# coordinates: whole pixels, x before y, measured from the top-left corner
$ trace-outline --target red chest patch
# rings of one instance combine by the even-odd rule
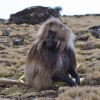
[[[60,54],[61,58],[64,58],[64,54],[62,54],[64,53]]]

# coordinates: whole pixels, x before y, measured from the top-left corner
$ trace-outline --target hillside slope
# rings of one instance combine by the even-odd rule
[[[34,92],[33,89],[31,89],[19,86],[14,86],[16,85],[10,86],[12,85],[4,86],[0,87],[0,99],[15,100],[15,99],[18,100],[47,100],[49,97],[49,100],[56,100],[54,99],[61,100],[100,100],[100,38],[96,38],[92,36],[88,29],[93,26],[95,26],[100,25],[100,16],[86,16],[78,17],[73,16],[71,17],[61,17],[62,21],[72,29],[76,36],[76,40],[77,39],[75,43],[77,59],[77,63],[81,66],[78,68],[78,73],[84,77],[85,79],[85,81],[81,83],[81,86],[79,87],[65,87],[61,85],[59,87],[57,90],[47,90],[39,92]],[[19,25],[13,24],[8,25],[4,24],[0,24],[0,77],[5,77],[15,79],[19,79],[23,74],[23,70],[25,63],[26,56],[32,44],[33,38],[33,34],[35,34],[40,26],[41,25],[31,25],[23,24]],[[29,33],[25,38],[23,45],[15,46],[12,42],[13,39],[22,36],[27,33]],[[7,29],[8,27],[11,31],[9,36],[2,36],[2,34],[3,30]],[[82,37],[82,39],[79,38]]]

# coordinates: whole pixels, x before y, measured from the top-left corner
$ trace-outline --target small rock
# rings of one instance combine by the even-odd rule
[[[2,44],[5,46],[10,47],[9,43],[5,42]]]
[[[90,27],[89,30],[92,35],[97,38],[100,38],[100,25],[98,26]]]
[[[95,47],[91,42],[87,42],[87,48],[86,49],[90,50],[95,48]]]
[[[87,41],[89,37],[89,36],[80,35],[76,37],[76,42],[78,40],[83,41]]]
[[[14,45],[23,45],[24,39],[25,38],[15,38],[17,39],[13,39],[12,41]]]
[[[4,30],[3,28],[2,36],[9,36],[9,35],[12,30],[11,28],[5,28]]]

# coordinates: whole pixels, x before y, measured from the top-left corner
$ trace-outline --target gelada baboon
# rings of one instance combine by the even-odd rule
[[[31,86],[39,90],[43,89],[47,89],[51,87],[53,82],[56,81],[61,81],[65,82],[66,85],[71,86],[75,86],[79,84],[80,84],[80,79],[76,71],[76,63],[75,50],[73,42],[74,38],[74,35],[69,27],[65,26],[59,19],[55,18],[51,18],[44,22],[43,24],[40,28],[39,32],[36,35],[35,39],[33,43],[33,45],[28,54],[26,63],[25,72],[25,78],[27,83]],[[74,82],[70,76],[68,75],[71,75],[74,79],[75,77],[76,82]]]

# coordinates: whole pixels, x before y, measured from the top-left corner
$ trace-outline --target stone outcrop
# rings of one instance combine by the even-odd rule
[[[98,26],[94,26],[89,28],[90,33],[95,37],[98,38],[100,38],[100,25]]]
[[[11,14],[9,19],[9,23],[22,24],[22,23],[33,24],[38,24],[46,20],[50,17],[53,16],[54,17],[58,17],[58,13],[53,9],[49,7],[35,6],[34,7],[30,7],[18,12],[14,14]]]
[[[3,28],[2,36],[9,36],[9,35],[12,30],[11,28],[5,28],[4,30]]]

